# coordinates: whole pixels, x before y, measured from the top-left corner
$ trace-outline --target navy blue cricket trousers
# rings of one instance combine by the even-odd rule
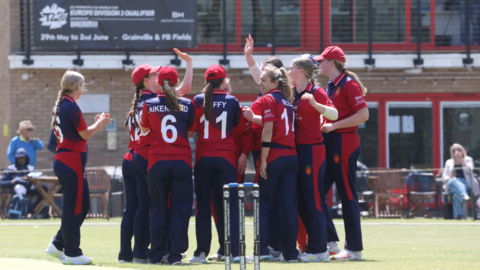
[[[69,257],[75,257],[83,255],[80,245],[80,228],[85,218],[89,211],[90,205],[90,197],[88,185],[85,175],[86,153],[77,153],[62,149],[55,154],[53,168],[56,175],[63,188],[63,204],[61,225],[60,229],[54,238],[52,242],[58,250],[63,250],[65,255]]]
[[[308,238],[307,252],[311,254],[324,253],[327,249],[327,230],[325,214],[322,208],[322,201],[326,202],[323,189],[323,181],[325,170],[325,147],[323,143],[312,145],[296,145],[299,162],[299,167],[297,183],[298,201],[298,212],[305,227]],[[302,237],[306,237],[304,234]]]
[[[130,150],[125,156],[122,165],[122,172],[125,190],[125,208],[123,212],[123,217],[121,223],[121,229],[120,250],[118,258],[119,260],[130,261],[133,259],[132,244],[132,238],[134,234],[134,224],[137,207],[138,203],[137,192],[137,176],[133,168],[133,164],[132,160],[133,156],[133,150]]]
[[[133,253],[133,258],[148,259],[148,248],[150,244],[149,221],[149,189],[147,180],[148,160],[137,153],[133,153],[133,166],[135,171],[138,176],[137,181],[137,193],[138,203],[135,217],[134,228],[134,235],[135,239]]]
[[[323,134],[326,150],[326,168],[324,182],[325,196],[335,182],[342,204],[342,209],[346,235],[345,248],[352,251],[359,251],[363,250],[359,203],[355,187],[355,178],[357,167],[357,160],[361,152],[360,142],[358,134],[354,133],[341,133],[332,132]],[[327,223],[327,236],[328,242],[339,241],[338,237],[331,215],[329,211],[325,211]],[[324,200],[323,209],[327,209],[326,201]]]
[[[195,191],[197,200],[196,227],[197,248],[194,253],[194,256],[199,256],[201,252],[205,252],[205,256],[210,253],[212,235],[211,228],[211,218],[212,214],[211,207],[213,201],[214,215],[220,248],[219,253],[224,245],[224,231],[223,192],[223,185],[237,182],[237,172],[235,166],[234,154],[233,151],[220,151],[232,156],[230,161],[223,157],[218,157],[207,156],[200,152],[195,153],[197,161],[194,168],[195,184]],[[235,257],[239,255],[239,234],[238,201],[238,195],[236,191],[231,190],[230,195],[230,224],[232,255]]]
[[[280,251],[282,251],[283,255],[286,260],[298,260],[298,252],[296,248],[296,242],[298,230],[297,185],[298,163],[298,159],[297,155],[283,155],[284,151],[291,152],[296,150],[279,149],[271,148],[269,152],[269,157],[267,161],[267,175],[268,179],[264,179],[260,176],[258,182],[260,189],[260,255],[269,255],[268,249],[270,237],[270,229],[273,224],[270,224],[270,218],[271,212],[276,206],[276,202],[279,202],[282,220],[280,224],[274,224],[280,226],[282,238]],[[280,200],[275,200],[280,197]]]
[[[181,261],[182,257],[181,253],[187,252],[188,246],[188,230],[193,202],[193,188],[191,163],[191,157],[179,155],[150,155],[150,164],[148,172],[148,182],[151,194],[150,201],[150,220],[151,250],[149,256],[149,263],[157,263],[161,261],[163,256],[169,254],[168,259],[169,263]],[[171,241],[167,244],[169,237]]]
[[[270,229],[269,230],[269,246],[273,248],[276,251],[280,251],[283,239],[281,221],[282,223],[282,213],[280,205],[280,199],[281,198],[277,197],[273,207],[270,211],[269,218]],[[255,171],[259,178],[259,172],[257,171],[260,166],[260,158],[261,150],[252,150],[252,156],[254,160]],[[258,178],[257,181],[258,183]]]

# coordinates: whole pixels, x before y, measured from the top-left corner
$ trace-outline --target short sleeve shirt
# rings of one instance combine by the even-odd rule
[[[334,81],[330,81],[327,86],[327,94],[333,103],[336,108],[338,112],[338,118],[336,121],[332,121],[325,119],[324,123],[331,123],[345,119],[355,114],[359,110],[368,107],[362,93],[361,89],[358,83],[352,78],[348,76],[344,73],[341,73]],[[340,133],[345,133],[356,132],[359,126],[350,127],[336,130],[334,131]]]
[[[57,124],[54,128],[54,131],[57,138],[57,147],[56,151],[63,149],[69,150],[69,151],[81,153],[86,152],[86,147],[87,141],[82,138],[79,133],[87,128],[87,126],[82,113],[79,107],[73,98],[66,94],[59,106],[59,108],[56,120]],[[53,118],[56,108],[54,106],[52,116]]]

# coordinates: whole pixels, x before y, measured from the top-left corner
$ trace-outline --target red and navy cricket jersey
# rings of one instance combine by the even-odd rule
[[[233,135],[233,128],[238,126],[241,116],[241,109],[238,100],[234,96],[230,95],[224,90],[213,90],[213,110],[210,119],[205,119],[203,103],[204,105],[204,94],[200,94],[194,97],[194,104],[196,112],[196,128],[199,132],[196,148],[197,151],[202,150],[224,150],[235,151],[235,145]]]
[[[142,118],[142,109],[144,105],[145,101],[151,98],[154,98],[158,95],[153,92],[149,90],[144,90],[143,89],[142,94],[137,103],[136,114],[136,119],[139,124]],[[146,146],[151,145],[152,139],[150,132],[149,132],[145,134],[141,133],[140,131],[136,129],[135,132],[137,132],[138,136],[139,137],[133,137],[135,138],[137,142],[136,141],[135,149],[137,149]]]
[[[271,142],[280,145],[292,148],[295,148],[294,129],[294,107],[289,103],[278,89],[273,89],[261,98],[262,102],[262,118],[263,124],[274,121]]]
[[[351,116],[361,109],[368,107],[365,101],[360,87],[356,81],[342,72],[334,81],[329,81],[327,88],[327,94],[331,101],[332,101],[338,112],[338,119],[335,121],[331,121],[325,118],[323,123],[331,123],[345,119]],[[334,132],[343,133],[356,132],[359,126],[355,126],[336,130]]]
[[[303,100],[302,98],[303,94],[308,93],[312,94],[316,102],[326,106],[335,107],[324,91],[320,87],[315,87],[309,83],[304,91],[295,95],[295,100],[293,104],[295,111],[295,142],[297,145],[306,144],[317,144],[323,142],[320,119],[321,114],[313,107],[309,104],[308,100]],[[297,93],[295,89],[293,93]]]
[[[253,123],[247,120],[242,116],[241,115],[239,125],[233,129],[233,134],[235,146],[236,146],[235,153],[236,158],[238,159],[242,153],[248,155],[248,154],[252,148],[253,144],[253,134],[248,130],[251,130],[252,124]]]
[[[159,93],[158,97],[149,99],[145,101],[142,111],[141,126],[150,128],[150,133],[152,137],[152,140],[149,154],[176,155],[186,155],[191,157],[191,150],[188,138],[188,131],[193,130],[195,118],[195,110],[191,100],[184,98],[180,98],[177,102],[183,106],[183,110],[178,112],[173,112],[168,109],[166,103],[165,93]]]
[[[260,151],[262,149],[261,145],[261,141],[263,129],[263,126],[252,122],[253,141],[253,145],[252,150],[256,151]],[[251,108],[252,112],[256,115],[262,115],[262,96],[259,96],[256,101],[252,104]]]
[[[75,152],[82,153],[86,152],[86,147],[87,141],[82,138],[79,133],[87,128],[86,124],[81,111],[74,99],[70,95],[65,95],[59,106],[57,117],[57,124],[54,129],[55,134],[57,138],[57,152],[61,149],[66,149]],[[53,108],[52,119],[55,112],[56,107]]]

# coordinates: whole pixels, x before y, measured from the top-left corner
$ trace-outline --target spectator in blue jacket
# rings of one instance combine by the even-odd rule
[[[34,137],[34,131],[36,127],[32,124],[30,120],[25,120],[20,122],[19,127],[17,131],[18,136],[14,137],[11,141],[7,151],[7,156],[11,164],[15,164],[15,153],[18,149],[23,148],[25,149],[30,159],[28,166],[29,165],[35,166],[36,162],[36,151],[41,150],[45,147],[42,141],[36,137]]]

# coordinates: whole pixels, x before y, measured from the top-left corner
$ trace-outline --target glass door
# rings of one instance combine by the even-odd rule
[[[387,166],[390,168],[415,168],[420,169],[433,167],[433,157],[432,116],[432,102],[386,102],[387,120]]]
[[[359,125],[357,132],[360,138],[361,148],[361,154],[358,160],[364,164],[368,167],[378,167],[379,163],[378,134],[378,102],[367,102],[368,107],[369,111],[369,120],[363,124]]]
[[[476,101],[462,101],[460,102],[441,102],[441,142],[442,148],[441,152],[443,165],[446,160],[450,158],[450,148],[452,144],[457,143],[463,146],[467,152],[467,155],[472,157],[475,162],[475,167],[480,167],[480,102]]]

